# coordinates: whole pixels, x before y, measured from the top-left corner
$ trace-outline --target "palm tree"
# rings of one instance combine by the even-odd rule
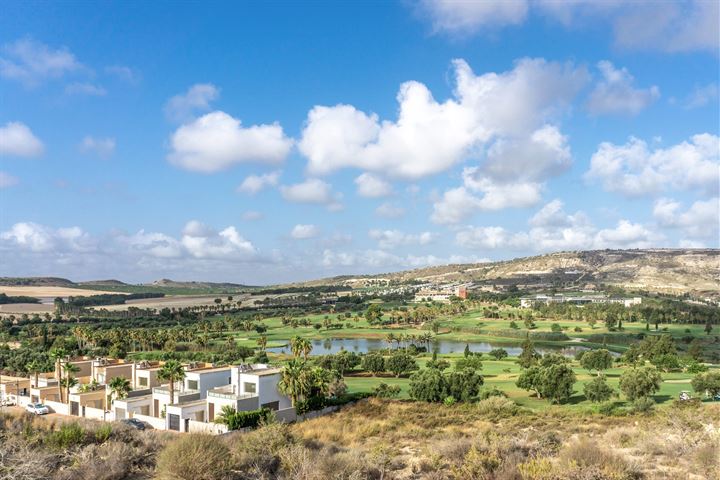
[[[67,352],[62,348],[56,348],[51,350],[50,355],[55,361],[55,371],[57,376],[58,384],[58,391],[60,402],[63,402],[61,384],[62,380],[62,376],[61,361],[67,357]]]
[[[80,368],[74,364],[70,363],[65,363],[62,368],[65,374],[65,378],[61,382],[66,389],[66,393],[65,402],[69,405],[69,396],[71,387],[72,387],[78,384],[78,380],[73,376],[80,371]]]
[[[256,341],[258,345],[260,348],[261,352],[264,352],[267,346],[268,339],[266,335],[261,335]]]
[[[184,380],[185,376],[185,370],[181,363],[176,360],[168,360],[161,368],[158,373],[158,379],[170,381],[169,382],[170,404],[174,403],[175,382]]]
[[[32,360],[28,365],[27,367],[29,372],[33,374],[34,378],[34,387],[36,388],[38,387],[39,379],[39,373],[42,368],[41,363],[37,360]]]
[[[313,347],[311,343],[308,339],[303,338],[299,336],[296,336],[291,339],[290,344],[292,353],[297,359],[301,354],[305,360],[306,360]]]
[[[296,358],[289,361],[282,371],[280,380],[278,384],[279,391],[291,397],[292,406],[295,406],[300,398],[304,397],[309,390],[308,377],[306,373],[306,363]]]
[[[132,389],[131,383],[127,378],[120,376],[111,379],[108,385],[110,386],[111,396],[117,399],[121,399],[125,398]]]

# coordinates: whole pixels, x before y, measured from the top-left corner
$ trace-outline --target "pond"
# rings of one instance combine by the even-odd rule
[[[313,347],[311,355],[320,355],[335,354],[343,350],[358,353],[365,353],[369,351],[389,348],[386,340],[378,339],[352,338],[334,338],[332,339],[312,339],[311,342]],[[436,339],[430,343],[430,351],[436,351],[440,354],[457,353],[462,353],[467,343],[472,352],[487,353],[496,348],[504,348],[510,356],[518,356],[522,350],[519,344],[476,342],[464,342]],[[576,344],[571,346],[536,346],[535,350],[543,354],[552,352],[561,354],[567,357],[573,357],[577,352],[590,349]],[[290,353],[289,345],[284,346],[268,348],[267,352],[282,353]]]

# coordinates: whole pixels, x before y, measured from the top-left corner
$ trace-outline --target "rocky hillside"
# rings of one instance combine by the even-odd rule
[[[345,276],[311,282],[315,285],[324,284],[345,284],[374,279],[397,280],[403,282],[417,281],[424,282],[474,282],[493,285],[544,286],[570,285],[577,286],[613,285],[628,289],[679,294],[686,293],[714,296],[720,296],[720,249],[648,249],[644,250],[607,250],[562,252],[490,263],[446,265],[387,274],[349,278]]]

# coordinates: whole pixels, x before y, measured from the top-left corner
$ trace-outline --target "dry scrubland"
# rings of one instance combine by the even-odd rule
[[[660,411],[650,416],[618,417],[580,417],[558,408],[539,413],[521,412],[508,400],[496,397],[476,404],[450,407],[409,402],[369,400],[329,416],[289,426],[273,424],[249,433],[237,433],[222,437],[134,431],[118,424],[110,426],[101,423],[55,424],[52,419],[13,415],[0,417],[0,480],[59,479],[119,480],[124,478],[213,480],[220,479],[470,479],[598,480],[641,479],[719,479],[720,466],[720,405],[688,406]]]

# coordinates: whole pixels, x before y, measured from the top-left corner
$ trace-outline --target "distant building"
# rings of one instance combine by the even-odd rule
[[[542,304],[547,305],[555,303],[567,303],[576,305],[599,304],[621,304],[626,308],[635,305],[639,305],[642,301],[641,297],[626,298],[616,297],[611,297],[603,295],[568,296],[561,294],[556,295],[537,295],[533,297],[522,297],[520,300],[520,306],[523,308],[529,308]]]
[[[415,293],[414,301],[419,303],[424,302],[433,302],[448,303],[454,297],[462,299],[467,299],[467,287],[463,285],[459,286],[445,287],[434,289],[422,289]]]

